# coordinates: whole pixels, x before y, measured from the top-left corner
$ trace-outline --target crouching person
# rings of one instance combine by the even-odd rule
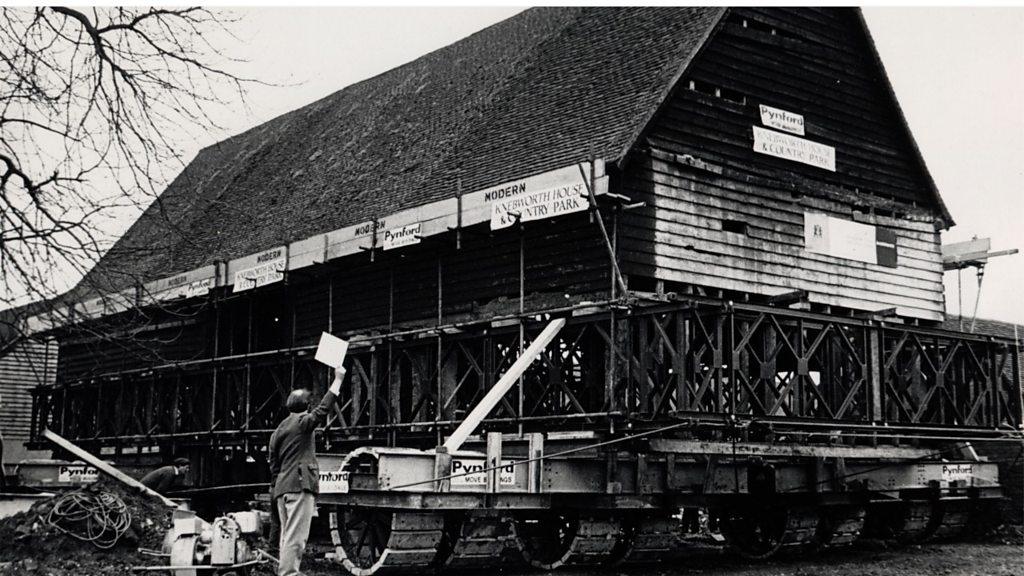
[[[315,508],[315,496],[318,492],[319,472],[315,452],[314,434],[317,427],[322,425],[340,393],[345,369],[340,367],[335,372],[333,381],[319,405],[310,411],[310,391],[305,389],[294,389],[285,401],[289,414],[279,425],[270,437],[268,457],[271,475],[271,498],[279,516],[280,524],[280,539],[279,546],[280,562],[278,572],[279,576],[292,576],[300,574],[300,562],[305,549]]]

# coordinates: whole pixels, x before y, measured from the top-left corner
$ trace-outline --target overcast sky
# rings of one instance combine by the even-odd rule
[[[875,8],[865,8],[866,18],[912,130],[943,197],[958,224],[944,235],[944,242],[990,236],[994,249],[1024,247],[1024,36],[1024,8],[992,9],[968,8]],[[247,61],[244,73],[285,86],[252,88],[249,98],[250,109],[223,121],[232,134],[446,45],[518,12],[521,8],[312,8],[296,9],[258,8],[234,10],[244,19],[239,29],[243,41],[231,48]],[[978,316],[1024,322],[1024,257],[1018,255],[995,260],[986,271]],[[967,314],[973,309],[975,276],[965,272],[963,298]],[[957,313],[956,275],[947,276],[947,311]]]

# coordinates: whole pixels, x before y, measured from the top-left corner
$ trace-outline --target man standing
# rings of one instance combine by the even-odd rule
[[[179,477],[183,478],[189,472],[189,460],[185,458],[176,458],[172,464],[158,468],[150,472],[141,478],[140,483],[160,494],[164,494],[174,486],[175,482]]]
[[[314,496],[318,493],[319,471],[315,453],[314,431],[323,422],[340,394],[345,368],[339,368],[335,371],[334,380],[319,405],[309,412],[310,391],[305,389],[292,390],[286,401],[286,407],[290,414],[280,424],[270,438],[268,456],[271,474],[271,496],[280,518],[279,576],[294,576],[299,574],[300,561],[304,552],[315,507]]]

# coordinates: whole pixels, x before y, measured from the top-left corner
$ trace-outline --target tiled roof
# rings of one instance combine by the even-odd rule
[[[252,253],[454,195],[459,176],[466,191],[598,157],[611,161],[620,159],[723,13],[724,8],[533,8],[451,45],[202,150],[101,261],[80,288],[102,284],[107,291]]]
[[[455,196],[459,178],[466,192],[595,158],[620,162],[727,10],[703,7],[645,8],[534,8],[404,65],[354,85],[202,150],[69,296],[75,299],[96,291],[109,292],[235,258]],[[929,176],[929,188],[947,221],[952,222]]]
[[[992,336],[1014,340],[1024,339],[1024,326],[1009,322],[981,318],[973,319],[974,327],[974,333],[988,336]],[[963,332],[971,332],[972,317],[963,317],[961,323],[961,317],[949,315],[940,327],[949,330]]]

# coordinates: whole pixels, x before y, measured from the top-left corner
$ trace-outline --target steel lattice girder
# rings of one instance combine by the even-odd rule
[[[711,306],[675,303],[636,309],[628,313],[612,311],[574,317],[490,416],[495,425],[559,426],[570,418],[600,429],[605,419],[716,415],[863,424],[921,425],[968,429],[1015,429],[1022,423],[1017,350],[1009,342],[970,335],[748,306]],[[328,372],[299,349],[212,361],[200,361],[111,374],[37,389],[34,394],[34,437],[46,426],[76,440],[146,441],[212,432],[236,434],[266,433],[283,415],[281,403],[288,390],[303,385],[322,391]],[[504,372],[541,326],[523,319],[524,343],[519,340],[520,324],[470,326],[455,334],[432,330],[354,343],[343,396],[328,428],[344,438],[386,431],[423,431],[455,425]]]

